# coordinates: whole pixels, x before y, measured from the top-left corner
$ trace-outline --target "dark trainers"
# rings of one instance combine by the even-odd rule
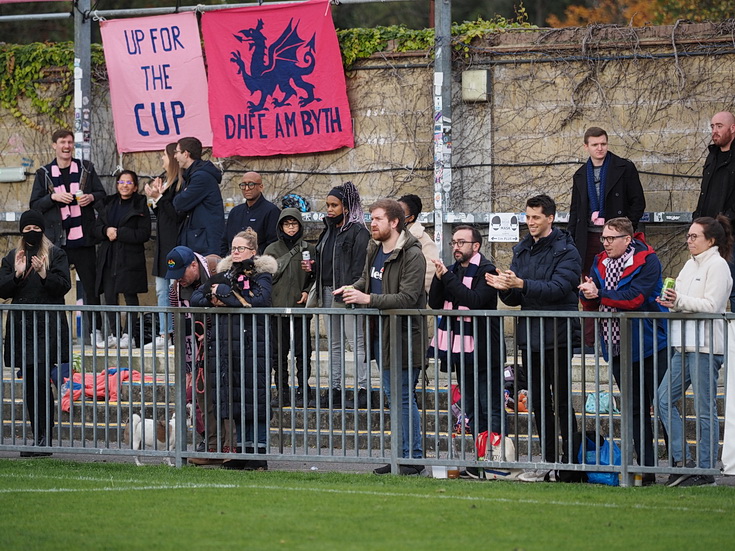
[[[342,397],[340,388],[333,388],[322,396],[321,403],[321,407],[326,408],[330,407],[330,395],[332,400],[332,404],[334,408],[340,408],[342,403]]]
[[[467,479],[479,480],[484,478],[484,472],[479,469],[480,468],[474,467],[467,467],[466,470],[460,471],[460,478]]]
[[[655,485],[656,483],[656,475],[653,473],[644,473],[642,477],[642,486],[648,486]]]
[[[373,474],[380,475],[391,474],[391,465],[389,464],[381,467],[379,467],[373,470]]]
[[[357,396],[357,407],[361,409],[366,409],[368,406],[368,393],[367,389],[359,388]]]
[[[714,477],[710,475],[692,475],[681,481],[677,486],[682,487],[712,486],[716,485]]]
[[[424,466],[420,465],[399,465],[399,474],[405,476],[417,476],[421,474],[424,470]],[[377,468],[373,470],[373,473],[377,475],[382,475],[391,474],[391,465],[389,464]]]
[[[669,487],[674,487],[679,485],[688,478],[692,476],[692,475],[685,473],[677,473],[675,474],[671,474],[668,479],[666,485]],[[697,467],[693,460],[689,460],[686,464],[686,468],[692,468]],[[675,467],[679,466],[676,462],[672,465]]]

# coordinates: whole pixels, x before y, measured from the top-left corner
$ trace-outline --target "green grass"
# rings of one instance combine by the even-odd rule
[[[682,488],[615,488],[587,485],[481,482],[317,472],[244,472],[194,468],[175,469],[161,465],[142,467],[109,463],[79,463],[49,459],[32,460],[0,460],[0,548],[5,549],[170,549],[179,551],[193,549],[408,549],[523,550],[546,549],[727,549],[731,544],[735,497],[734,487]]]

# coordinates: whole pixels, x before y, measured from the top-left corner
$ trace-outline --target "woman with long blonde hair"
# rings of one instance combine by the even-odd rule
[[[145,186],[145,193],[148,198],[156,218],[156,238],[152,272],[156,285],[157,305],[163,307],[170,306],[170,289],[171,281],[164,277],[168,268],[166,262],[167,255],[173,248],[177,246],[179,221],[178,216],[173,206],[173,200],[178,191],[180,180],[180,166],[174,155],[177,145],[175,142],[167,145],[161,157],[164,173]],[[173,319],[172,315],[159,314],[159,335],[156,339],[155,344],[158,349],[171,343],[170,339],[173,329]]]
[[[52,376],[52,368],[69,363],[69,329],[65,312],[40,310],[26,311],[15,311],[8,312],[4,345],[4,357],[5,365],[17,370],[23,379],[24,394],[28,417],[34,434],[34,446],[46,447],[52,445],[52,430],[54,423],[54,398],[49,382]],[[66,253],[54,245],[44,234],[45,224],[43,215],[39,211],[30,210],[22,214],[20,221],[21,236],[16,247],[4,257],[0,266],[0,298],[11,299],[13,304],[64,304],[64,297],[71,287],[71,281]],[[23,457],[51,455],[47,452],[20,452]]]

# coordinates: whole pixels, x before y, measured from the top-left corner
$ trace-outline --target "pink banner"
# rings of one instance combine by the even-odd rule
[[[110,86],[110,92],[118,152],[161,150],[168,144],[186,136],[196,137],[206,146],[212,145],[212,133],[209,120],[206,79],[199,32],[195,12],[100,22]]]
[[[316,152],[354,146],[352,124],[340,51],[328,3],[324,0],[313,0],[300,4],[274,4],[209,12],[203,15],[202,26],[209,73],[209,94],[211,121],[214,135],[213,152],[215,156],[224,157],[233,155],[260,156]]]

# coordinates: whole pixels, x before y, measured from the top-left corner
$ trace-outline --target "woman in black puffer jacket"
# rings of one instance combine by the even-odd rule
[[[244,312],[236,314],[215,314],[207,347],[210,376],[210,388],[217,389],[216,380],[220,383],[219,394],[213,393],[212,399],[218,400],[217,413],[227,431],[234,421],[237,437],[237,451],[241,453],[266,453],[268,424],[267,401],[268,364],[266,360],[266,316],[247,314],[242,301],[253,307],[271,307],[272,274],[276,272],[277,262],[270,256],[254,257],[258,246],[256,233],[249,229],[237,234],[233,240],[231,254],[219,263],[216,274],[194,292],[191,301],[192,306],[206,306],[243,308]],[[225,460],[222,467],[238,469],[267,469],[266,461],[246,460]]]

